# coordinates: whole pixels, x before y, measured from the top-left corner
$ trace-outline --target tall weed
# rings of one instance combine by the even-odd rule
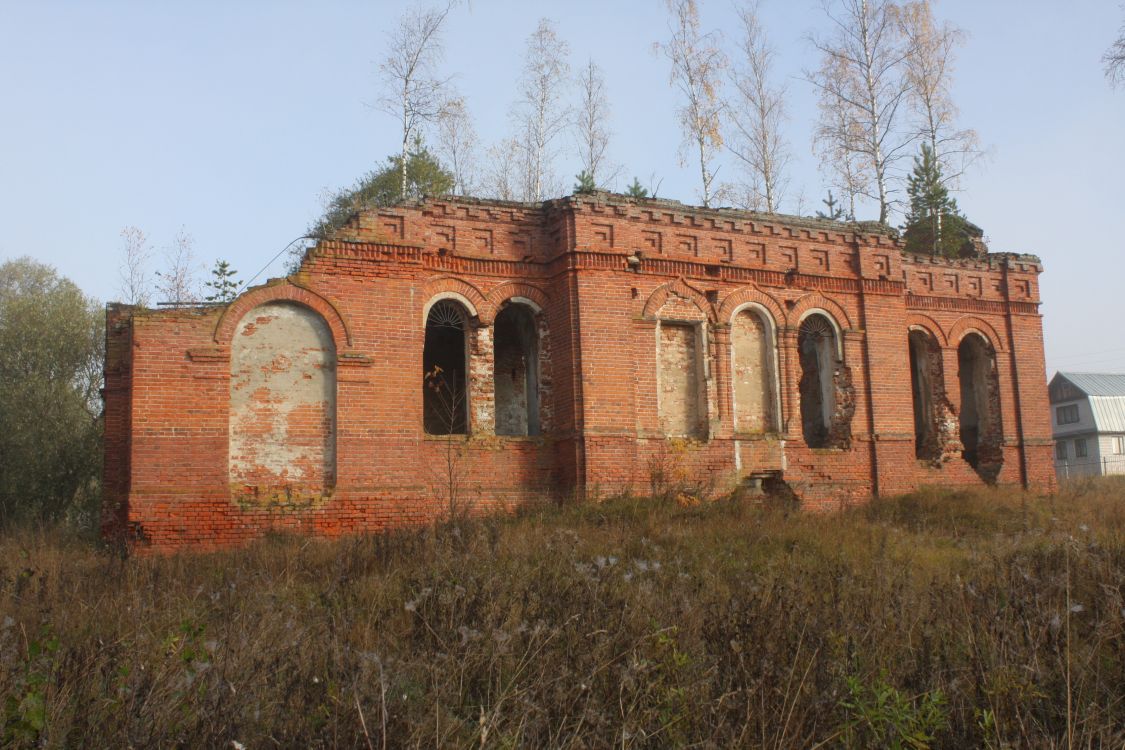
[[[685,508],[673,499],[618,498],[604,503],[532,508],[511,516],[336,541],[280,536],[227,552],[122,559],[54,531],[24,529],[0,538],[0,717],[5,745],[187,746],[526,747],[930,747],[1121,746],[1125,739],[1125,493],[1119,483],[1076,484],[1047,499],[1007,490],[927,491],[875,502],[835,515],[789,514],[733,500]]]

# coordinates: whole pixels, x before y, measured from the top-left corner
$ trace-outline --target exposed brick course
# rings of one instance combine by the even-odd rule
[[[151,311],[111,304],[107,321],[105,506],[103,529],[155,548],[212,547],[244,542],[274,528],[333,536],[426,521],[449,512],[451,491],[468,510],[502,509],[524,502],[650,490],[655,477],[721,492],[748,478],[780,475],[809,508],[826,508],[928,484],[961,485],[992,481],[1050,491],[1054,478],[1038,292],[1039,260],[1031,255],[998,254],[958,261],[909,255],[876,227],[687,206],[597,193],[531,205],[454,198],[364,212],[334,238],[320,242],[294,276],[251,289],[226,307]],[[465,312],[467,435],[427,434],[423,427],[423,350],[428,312],[438,300],[451,300]],[[840,336],[825,366],[832,385],[828,448],[810,448],[802,434],[799,326],[811,316],[825,316]],[[961,456],[957,425],[962,409],[958,349],[968,335],[988,357],[973,367],[992,376],[977,400],[995,410],[988,423],[986,470],[979,473]],[[235,341],[273,309],[297,310],[326,345],[284,337],[254,355],[250,373]],[[927,334],[926,384],[934,426],[919,459],[908,336],[912,328]],[[523,305],[520,329],[496,316],[511,305]]]

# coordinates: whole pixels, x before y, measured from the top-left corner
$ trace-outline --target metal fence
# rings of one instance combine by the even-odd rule
[[[1125,474],[1125,455],[1112,455],[1099,458],[1080,458],[1055,461],[1056,477],[1060,480],[1114,474]]]

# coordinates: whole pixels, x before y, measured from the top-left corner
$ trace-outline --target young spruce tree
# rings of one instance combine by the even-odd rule
[[[968,240],[965,217],[961,215],[955,199],[951,197],[943,184],[940,166],[928,144],[922,143],[921,157],[916,157],[913,172],[908,179],[907,191],[910,203],[904,228],[905,246],[908,251],[950,257],[960,257]]]
[[[591,194],[595,192],[597,188],[593,175],[586,170],[582,170],[576,177],[577,182],[574,187],[573,192],[576,194]]]
[[[212,292],[205,296],[205,302],[224,303],[232,301],[236,296],[241,284],[237,278],[237,273],[226,260],[218,259],[211,272],[212,278],[203,285]]]

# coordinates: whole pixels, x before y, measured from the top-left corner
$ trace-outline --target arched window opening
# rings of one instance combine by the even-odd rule
[[[835,328],[823,314],[815,313],[810,315],[801,323],[798,334],[798,345],[801,374],[799,389],[803,436],[807,445],[813,448],[844,448],[850,441],[850,422],[852,407],[848,402],[840,403],[841,390],[850,395],[850,383],[846,382],[845,371],[838,357],[839,347]]]
[[[1003,465],[1002,434],[1000,419],[999,388],[994,349],[984,337],[972,332],[962,340],[958,348],[959,379],[961,396],[961,408],[959,418],[960,435],[964,460],[972,466],[982,478],[989,482],[995,482]]]
[[[231,344],[229,443],[229,475],[233,495],[239,503],[299,505],[315,501],[331,491],[335,483],[336,433],[336,348],[328,325],[319,314],[303,306],[283,300],[259,305],[246,314],[235,329]]]
[[[939,406],[944,402],[942,363],[939,346],[933,336],[921,330],[910,330],[908,337],[915,438],[915,453],[917,458],[925,460],[940,460],[942,452]]]
[[[433,304],[427,316],[423,357],[423,418],[425,433],[435,435],[468,434],[467,371],[467,315],[463,307],[455,301],[444,299]]]
[[[510,304],[501,310],[494,321],[494,380],[497,435],[540,435],[539,382],[539,341],[536,314],[525,304]]]
[[[777,430],[776,370],[772,326],[762,311],[747,308],[738,312],[732,321],[731,332],[734,414],[734,430],[739,433],[763,433]]]

